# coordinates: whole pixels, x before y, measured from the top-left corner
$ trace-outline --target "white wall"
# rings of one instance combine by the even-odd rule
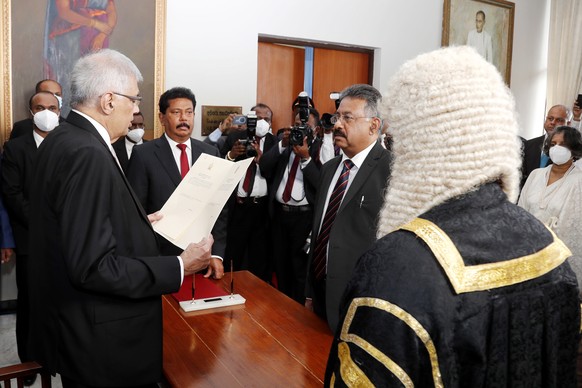
[[[245,112],[256,102],[257,58],[257,43],[259,34],[315,41],[361,46],[376,49],[374,86],[383,92],[389,78],[403,62],[420,54],[440,47],[442,24],[442,1],[410,0],[405,1],[387,0],[363,0],[355,1],[341,0],[293,1],[271,0],[217,0],[211,1],[167,0],[166,67],[165,87],[184,86],[191,88],[196,95],[198,103],[194,134],[200,138],[200,105],[242,105]],[[515,94],[524,138],[529,138],[541,132],[544,111],[549,0],[515,0],[516,6],[511,87]]]
[[[527,139],[543,134],[543,126],[546,110],[547,65],[550,6],[551,0],[513,0],[516,4],[515,13],[511,89],[515,97],[517,109],[519,116],[521,131],[521,135]]]

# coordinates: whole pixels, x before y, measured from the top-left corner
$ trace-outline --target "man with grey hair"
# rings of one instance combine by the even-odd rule
[[[31,240],[29,269],[31,316],[31,339],[29,343],[34,359],[51,373],[60,373],[64,387],[154,386],[162,378],[162,322],[161,295],[178,291],[184,274],[191,274],[209,265],[212,236],[190,246],[178,256],[160,257],[151,223],[160,218],[146,215],[124,176],[111,146],[111,142],[126,134],[140,102],[138,83],[143,79],[136,66],[124,54],[111,50],[102,50],[80,58],[71,73],[71,111],[66,121],[45,139],[38,152],[31,194],[30,227]]]
[[[380,209],[387,180],[390,170],[390,155],[378,141],[382,124],[378,111],[378,104],[381,99],[381,93],[370,85],[356,84],[345,89],[340,95],[340,103],[336,113],[331,120],[334,125],[334,142],[342,149],[342,155],[334,158],[323,166],[314,209],[314,216],[306,290],[306,307],[311,308],[321,317],[326,318],[331,329],[335,330],[338,323],[340,298],[347,283],[357,260],[374,243],[377,224],[377,215]]]
[[[472,48],[461,46],[441,49],[418,57],[404,64],[391,79],[382,103],[393,139],[393,160],[390,180],[379,222],[377,243],[359,259],[342,299],[340,324],[329,356],[325,383],[334,386],[502,387],[517,386],[548,387],[576,387],[576,359],[580,327],[580,308],[576,277],[566,260],[572,253],[554,234],[532,215],[514,204],[519,190],[520,147],[514,101],[499,72]]]

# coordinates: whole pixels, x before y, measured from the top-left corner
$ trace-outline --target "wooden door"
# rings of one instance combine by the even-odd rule
[[[260,41],[258,47],[258,67],[257,102],[262,102],[270,106],[274,114],[272,127],[274,135],[279,128],[291,125],[294,120],[291,104],[304,88],[305,51],[301,42],[294,42],[287,44]],[[339,92],[347,86],[358,83],[364,83],[371,84],[371,63],[373,63],[373,52],[369,50],[348,51],[337,48],[314,47],[312,98],[319,113],[335,113],[335,102],[329,98],[330,92]]]
[[[366,53],[344,51],[333,49],[315,48],[314,53],[313,97],[314,103],[320,114],[327,113],[334,113],[336,110],[334,102],[329,96],[331,92],[339,92],[349,85],[360,83],[372,83],[369,74],[370,55]]]
[[[272,130],[274,135],[280,128],[292,125],[292,103],[298,94],[303,90],[305,51],[302,47],[282,45],[271,43],[259,42],[258,49],[258,70],[257,93],[257,102],[261,102],[267,104],[273,111],[273,115]]]

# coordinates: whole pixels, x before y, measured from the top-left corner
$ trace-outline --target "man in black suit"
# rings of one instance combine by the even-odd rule
[[[117,162],[111,143],[125,134],[140,101],[138,84],[143,78],[132,61],[118,52],[106,49],[89,54],[77,61],[71,74],[71,111],[63,124],[45,139],[38,151],[31,189],[30,214],[30,262],[31,338],[29,342],[34,360],[38,362],[50,373],[60,373],[64,387],[153,386],[162,378],[162,316],[161,295],[178,291],[184,275],[191,274],[207,266],[210,260],[211,236],[189,246],[178,256],[159,256],[154,231],[150,222],[160,218],[146,215]]]
[[[302,145],[290,145],[290,129],[286,128],[283,133],[281,141],[262,156],[259,165],[264,177],[269,181],[269,210],[272,224],[273,262],[279,290],[300,303],[304,302],[305,281],[307,266],[306,244],[311,228],[316,187],[318,186],[320,164],[316,161],[312,149],[308,145],[308,138],[304,137]],[[310,128],[315,129],[319,124],[319,114],[314,108],[308,108],[308,119],[306,123]],[[302,125],[298,113],[294,125]]]
[[[267,105],[260,103],[250,109],[257,115],[256,129],[250,130],[241,130],[231,131],[227,137],[222,152],[228,160],[236,161],[255,156],[245,175],[239,183],[229,201],[229,218],[228,222],[225,267],[229,269],[231,260],[235,270],[248,270],[265,281],[271,281],[270,261],[272,254],[269,233],[271,229],[269,225],[268,202],[268,184],[261,171],[258,164],[263,154],[269,151],[277,142],[275,137],[270,132],[270,127],[272,120],[272,111]]]
[[[120,164],[124,172],[127,172],[128,165],[134,146],[142,144],[148,141],[143,139],[144,131],[145,133],[144,122],[144,118],[142,112],[137,112],[133,117],[131,125],[128,129],[128,134],[125,136],[120,138],[115,142],[112,145]]]
[[[358,259],[375,241],[378,213],[383,203],[384,193],[390,171],[390,153],[383,148],[378,140],[382,123],[378,111],[378,104],[381,98],[381,93],[370,85],[358,84],[347,88],[340,95],[341,102],[334,118],[334,142],[343,150],[343,155],[333,159],[323,166],[315,204],[306,294],[307,298],[306,307],[311,308],[320,316],[326,319],[333,332],[338,324],[340,298]],[[342,179],[341,189],[336,189],[337,182]]]
[[[127,177],[140,202],[148,214],[159,211],[172,194],[190,168],[202,153],[220,157],[219,151],[214,147],[191,137],[194,123],[194,111],[196,104],[195,96],[189,88],[175,87],[163,93],[159,101],[159,118],[165,132],[161,137],[134,148],[127,170]],[[212,231],[214,241],[211,264],[205,276],[209,276],[213,273],[223,274],[222,259],[225,253],[227,216],[226,206],[218,219]],[[158,236],[161,254],[178,254],[180,249],[161,236]]]
[[[56,81],[50,79],[46,79],[38,82],[35,87],[35,93],[38,93],[42,91],[47,92],[54,94],[57,98],[59,102],[58,107],[60,111],[62,103],[62,89],[60,84]],[[15,122],[10,134],[10,139],[13,139],[27,133],[32,132],[33,128],[33,122],[32,118],[28,118]],[[59,119],[61,123],[64,120],[59,113]]]
[[[552,133],[556,127],[569,124],[568,118],[569,120],[570,111],[565,105],[554,105],[547,113],[544,123],[544,135],[531,139],[526,141],[523,150],[522,177],[521,185],[522,187],[529,175],[534,169],[546,167],[547,165],[551,163],[549,156],[543,153],[543,146],[548,135]]]
[[[60,112],[58,99],[51,92],[37,92],[29,99],[29,108],[34,117],[33,130],[7,142],[4,149],[2,169],[2,192],[5,205],[8,212],[15,239],[16,261],[16,277],[18,293],[17,300],[17,310],[16,333],[18,351],[21,362],[33,361],[27,349],[29,323],[29,304],[28,283],[26,275],[29,258],[29,249],[28,245],[29,237],[29,204],[33,167],[38,147],[44,139],[59,123],[58,119]]]

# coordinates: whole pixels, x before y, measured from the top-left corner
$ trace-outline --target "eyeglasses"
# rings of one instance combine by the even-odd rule
[[[125,97],[131,100],[134,104],[134,105],[139,106],[139,105],[142,100],[142,96],[133,96],[122,94],[123,93],[112,92],[112,94],[113,94]]]
[[[345,124],[351,124],[354,120],[361,119],[369,119],[375,117],[373,116],[365,116],[357,117],[347,114],[346,115],[340,114],[335,114],[331,116],[330,120],[331,124],[335,124],[341,121]]]
[[[548,116],[547,118],[546,116],[546,121],[550,122],[554,122],[564,124],[566,121],[566,119],[564,118]]]

